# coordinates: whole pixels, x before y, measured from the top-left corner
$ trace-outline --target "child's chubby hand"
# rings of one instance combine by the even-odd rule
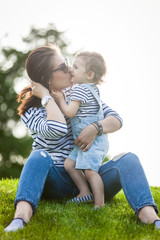
[[[54,92],[52,89],[51,95],[54,99],[56,103],[60,103],[60,102],[65,100],[64,93],[62,91],[58,91],[54,90]]]

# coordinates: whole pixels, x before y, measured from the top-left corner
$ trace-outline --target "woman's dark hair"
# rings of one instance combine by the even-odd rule
[[[55,45],[46,45],[48,46],[43,46],[36,49],[31,52],[26,60],[26,70],[30,79],[36,82],[40,83],[48,89],[49,89],[49,81],[52,75],[52,72],[54,68],[53,64],[53,60],[54,56],[58,53],[60,53],[60,49]],[[18,114],[20,115],[24,115],[27,110],[31,107],[41,107],[41,100],[35,96],[32,95],[32,91],[31,86],[28,86],[22,90],[18,96],[17,102],[22,102],[18,108]]]
[[[93,71],[95,75],[93,81],[94,79],[95,84],[102,84],[100,83],[104,82],[103,78],[105,75],[107,71],[105,61],[101,54],[100,54],[96,52],[82,51],[78,53],[77,53],[76,57],[82,57],[84,61],[86,66],[86,72]]]

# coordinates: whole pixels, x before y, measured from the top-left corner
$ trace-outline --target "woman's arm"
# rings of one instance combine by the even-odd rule
[[[47,105],[45,106],[47,114],[47,120],[52,120],[63,123],[66,123],[64,116],[56,103],[52,97],[50,100],[49,98]],[[37,97],[41,99],[46,96],[50,96],[49,90],[39,83],[35,82],[32,81],[32,94]]]
[[[110,115],[108,116],[104,119],[99,122],[102,124],[103,128],[103,133],[105,134],[112,133],[120,129],[122,125],[122,124],[119,119],[114,116]]]
[[[104,116],[105,118],[99,122],[102,124],[103,128],[103,133],[105,134],[112,133],[120,129],[122,125],[122,120],[120,116],[113,110],[106,105],[107,104],[102,103],[103,110]],[[85,128],[83,129],[75,141],[75,144],[79,146],[83,151],[87,151],[90,147],[94,141],[96,136],[97,136],[97,129],[91,124]]]
[[[83,151],[87,151],[90,147],[94,141],[96,136],[97,136],[97,129],[91,124],[85,128],[83,129],[75,141],[75,144],[80,147]],[[103,125],[103,134],[112,133],[120,129],[121,128],[121,124],[119,120],[115,117],[113,116],[109,116],[99,122]],[[85,145],[85,149],[84,147]]]
[[[33,138],[34,138],[34,133],[36,137],[37,135],[37,134],[42,136],[48,139],[58,139],[65,136],[67,134],[68,130],[67,125],[64,123],[59,122],[52,120],[46,120],[46,115],[44,110],[42,109],[44,108],[31,108],[27,110],[25,114],[21,116],[21,118],[24,123],[31,133]]]

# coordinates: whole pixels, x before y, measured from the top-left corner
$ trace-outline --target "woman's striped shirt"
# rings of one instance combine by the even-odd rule
[[[34,140],[32,146],[34,151],[35,150],[43,150],[47,152],[51,157],[53,159],[54,163],[57,167],[62,167],[64,163],[64,161],[67,157],[73,148],[74,146],[74,140],[72,134],[71,128],[70,121],[67,117],[66,120],[66,124],[51,120],[47,120],[47,113],[44,107],[39,107],[41,108],[32,108],[28,109],[24,115],[21,118],[24,123],[29,130],[30,133],[33,139]],[[102,103],[103,112],[104,114],[104,118],[110,115],[114,116],[119,119],[122,124],[122,120],[121,118],[117,113],[104,103]],[[65,92],[66,98],[70,96],[72,89],[68,88]]]

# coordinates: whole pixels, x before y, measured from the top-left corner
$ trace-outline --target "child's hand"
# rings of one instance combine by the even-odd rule
[[[33,95],[41,99],[45,96],[51,95],[49,93],[49,90],[41,84],[37,82],[31,81],[32,95]]]
[[[51,95],[54,99],[56,103],[59,103],[65,99],[64,96],[63,92],[61,91],[53,91],[52,89]]]

